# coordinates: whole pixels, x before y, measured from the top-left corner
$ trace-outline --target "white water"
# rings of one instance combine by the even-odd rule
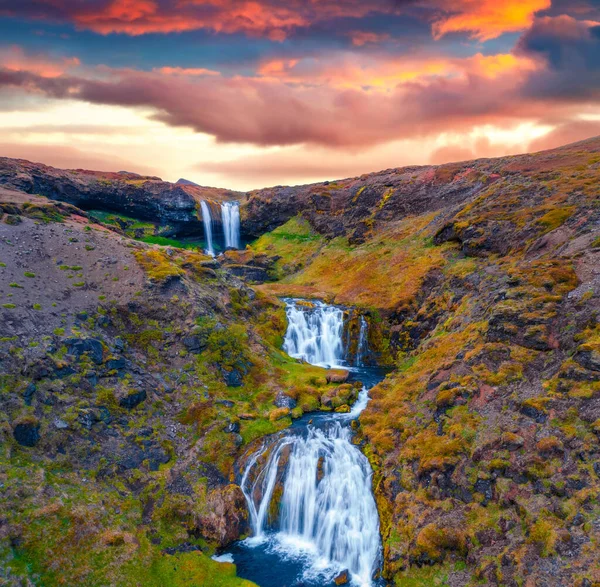
[[[371,587],[380,556],[379,518],[372,492],[372,472],[367,459],[351,441],[351,431],[347,423],[358,416],[368,403],[368,390],[364,388],[349,414],[331,414],[323,428],[309,427],[288,433],[249,459],[240,484],[247,501],[254,536],[246,541],[247,546],[265,545],[283,558],[292,558],[303,561],[303,579],[319,585],[331,580],[343,570],[349,570],[352,585]],[[288,301],[287,310],[289,323],[284,346],[288,353],[316,364],[338,365],[343,358],[343,312],[338,308],[317,302],[313,307],[300,306],[297,301]],[[283,487],[276,521],[268,519],[270,506],[277,487]],[[365,320],[364,341],[367,337]]]
[[[342,338],[344,323],[344,314],[340,308],[319,302],[304,305],[295,300],[288,300],[286,310],[288,325],[283,345],[283,349],[292,357],[302,359],[311,364],[330,368],[343,367],[344,357],[344,347]]]
[[[360,315],[360,326],[359,337],[357,345],[357,349],[356,358],[355,362],[356,366],[360,367],[364,366],[365,358],[368,351],[368,324],[364,316]]]
[[[350,441],[350,429],[335,421],[327,431],[310,427],[306,438],[300,435],[283,437],[273,449],[266,466],[258,476],[251,488],[246,488],[247,474],[241,484],[250,507],[251,520],[255,538],[249,539],[255,543],[270,538],[273,549],[284,555],[303,557],[307,562],[304,573],[304,579],[330,579],[343,570],[349,570],[354,585],[371,586],[380,550],[379,519],[371,488],[372,473],[367,459]],[[289,461],[285,470],[280,508],[279,531],[269,537],[267,531],[267,511],[272,498],[281,459],[282,448],[291,446]],[[258,461],[254,460],[249,463],[247,471],[251,471]],[[255,504],[254,495],[263,496]]]
[[[239,203],[235,201],[231,202],[223,202],[221,205],[221,212],[224,236],[225,249],[231,248],[238,249],[240,248],[240,220]]]
[[[213,223],[210,208],[205,201],[201,201],[201,207],[204,229],[206,244],[206,253],[214,257],[215,253],[213,243],[212,233]]]

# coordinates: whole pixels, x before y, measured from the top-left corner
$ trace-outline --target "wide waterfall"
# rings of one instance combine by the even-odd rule
[[[272,500],[284,448],[290,446],[289,459],[286,469],[280,506],[279,531],[273,536],[275,548],[305,557],[308,562],[303,575],[305,579],[329,578],[344,570],[348,570],[354,583],[363,586],[371,585],[380,550],[379,519],[371,488],[372,473],[367,459],[350,441],[350,428],[335,422],[325,430],[309,427],[307,436],[297,435],[283,437],[273,449],[266,466],[250,489],[242,485],[250,507],[253,530],[258,539],[265,537],[268,510]],[[257,465],[255,461],[250,463],[247,472]],[[261,499],[255,504],[254,495],[260,495]]]
[[[314,416],[307,425],[302,420],[251,456],[246,463],[240,484],[248,504],[253,535],[234,551],[233,558],[241,574],[267,587],[292,584],[320,587],[331,585],[338,574],[347,571],[351,584],[363,587],[372,587],[381,555],[378,513],[372,491],[372,473],[368,460],[351,441],[352,432],[349,424],[368,404],[368,392],[365,386],[350,413]],[[283,348],[290,354],[317,365],[338,366],[344,361],[344,312],[339,308],[319,302],[310,303],[299,300],[287,300],[288,327]],[[367,347],[367,323],[365,319],[361,324],[355,361],[363,361]]]
[[[215,252],[213,244],[212,227],[213,229],[213,220],[211,215],[211,211],[209,205],[205,201],[201,201],[201,207],[204,230],[206,245],[206,253],[212,256],[215,256]]]
[[[284,350],[292,357],[302,359],[311,364],[330,368],[343,366],[345,350],[343,342],[344,314],[341,308],[318,302],[309,303],[297,300],[286,300],[286,313],[288,321],[288,326],[283,345]]]
[[[234,201],[230,202],[223,202],[221,205],[221,211],[225,249],[233,248],[238,250],[240,247],[240,219],[239,202]]]

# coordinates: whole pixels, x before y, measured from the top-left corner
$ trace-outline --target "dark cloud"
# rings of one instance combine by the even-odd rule
[[[517,53],[540,59],[546,63],[546,67],[533,74],[523,89],[523,94],[549,100],[568,100],[573,101],[596,100],[600,99],[600,27],[585,21],[580,21],[565,15],[557,17],[544,17],[536,20],[533,26],[522,36],[517,47]]]

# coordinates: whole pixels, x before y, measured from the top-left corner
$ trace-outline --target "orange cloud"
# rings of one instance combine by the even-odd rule
[[[192,68],[172,67],[168,67],[154,68],[153,71],[164,75],[198,76],[217,76],[222,75],[218,71],[202,68]]]
[[[54,60],[37,55],[27,55],[20,46],[13,46],[6,49],[0,50],[0,66],[6,70],[15,72],[24,71],[34,73],[45,78],[55,78],[60,76],[72,68],[80,65],[80,60],[77,58],[59,58]]]
[[[366,55],[349,52],[339,52],[320,58],[310,57],[290,59],[274,59],[263,62],[258,69],[258,75],[293,83],[301,83],[309,85],[323,84],[342,88],[365,87],[388,90],[409,82],[427,83],[437,78],[465,78],[472,75],[493,79],[508,74],[519,75],[533,70],[539,66],[537,62],[525,56],[516,56],[510,53],[486,56],[480,53],[468,58],[449,58],[444,56],[414,55],[409,58],[383,55]]]
[[[437,18],[433,24],[434,37],[438,39],[449,33],[458,32],[470,32],[473,38],[484,41],[498,37],[504,33],[521,31],[531,26],[536,13],[551,8],[551,0],[458,0],[453,3],[448,15]],[[445,2],[439,7],[444,9]]]

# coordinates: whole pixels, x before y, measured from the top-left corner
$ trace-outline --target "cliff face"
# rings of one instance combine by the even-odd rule
[[[598,583],[600,463],[600,210],[599,206],[600,138],[543,153],[430,167],[406,168],[310,186],[261,190],[241,198],[244,233],[260,237],[244,251],[228,252],[215,261],[193,251],[143,245],[90,220],[81,209],[9,189],[0,190],[3,213],[0,224],[2,416],[1,500],[0,553],[22,576],[37,572],[47,584],[69,577],[76,584],[102,583],[102,569],[90,560],[120,561],[109,584],[125,584],[139,569],[154,565],[156,584],[177,584],[166,570],[173,556],[188,565],[193,547],[205,551],[246,531],[244,507],[234,481],[233,463],[253,440],[286,426],[304,412],[322,408],[321,399],[338,392],[321,371],[286,359],[278,350],[285,323],[276,295],[319,297],[359,308],[370,322],[370,350],[393,371],[372,393],[372,400],[357,426],[357,437],[374,466],[374,488],[381,516],[386,578],[399,585],[551,585],[587,587]],[[30,192],[63,188],[54,171],[19,161],[26,179],[21,185],[12,160],[3,183]],[[72,203],[82,204],[96,179],[66,179]],[[196,556],[194,572],[223,576],[230,572]],[[159,180],[142,178],[140,199],[160,208],[150,194]],[[137,180],[117,173],[113,203]],[[276,406],[282,389],[298,402],[292,413]],[[49,566],[50,550],[61,560],[60,573]]]
[[[225,199],[239,199],[242,194],[216,188],[206,188],[192,184],[168,183],[156,177],[145,177],[126,172],[108,173],[79,170],[63,170],[22,160],[0,158],[0,184],[30,194],[37,194],[76,206],[84,210],[99,210],[115,212],[155,223],[160,226],[169,226],[173,235],[203,234],[202,219],[199,207],[200,200],[217,201]]]

